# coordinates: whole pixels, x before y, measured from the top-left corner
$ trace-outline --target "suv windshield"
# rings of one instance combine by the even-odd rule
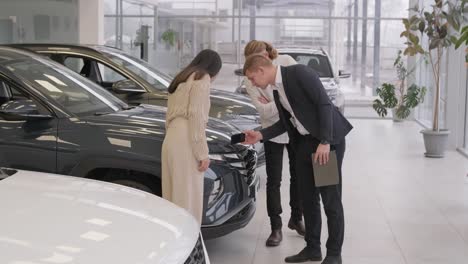
[[[109,113],[128,108],[126,104],[94,83],[69,70],[62,66],[41,58],[26,59],[14,60],[3,62],[3,65],[17,77],[29,83],[39,91],[61,105],[70,112],[79,116],[91,115],[98,113]]]
[[[292,57],[300,64],[306,65],[307,66],[315,70],[321,78],[333,78],[333,73],[327,56],[322,55],[318,54],[304,53],[299,53],[285,52],[281,54],[286,54],[291,56]]]
[[[104,54],[110,59],[114,62],[123,67],[124,67],[145,80],[152,85],[158,89],[163,90],[167,89],[172,79],[172,78],[165,74],[155,69],[145,61],[139,59],[119,51],[115,51],[111,49],[105,48],[98,48],[98,50]]]

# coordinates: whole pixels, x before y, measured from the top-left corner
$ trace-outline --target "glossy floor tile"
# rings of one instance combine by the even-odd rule
[[[351,119],[355,128],[348,137],[343,171],[344,175],[344,200],[346,223],[346,231],[343,252],[343,264],[468,264],[468,159],[456,152],[448,152],[444,159],[429,159],[424,157],[424,147],[419,125],[413,122],[395,123],[389,120],[363,120]],[[304,239],[286,227],[290,212],[288,203],[289,173],[284,169],[282,189],[283,201],[283,243],[275,248],[265,248],[265,241],[270,231],[269,220],[266,210],[265,184],[266,176],[264,167],[257,170],[263,181],[258,197],[256,214],[247,227],[221,238],[212,240],[206,242],[211,261],[215,264],[246,263],[284,263],[284,258],[301,250],[305,246]],[[322,236],[322,250],[324,254],[327,232],[325,224]]]

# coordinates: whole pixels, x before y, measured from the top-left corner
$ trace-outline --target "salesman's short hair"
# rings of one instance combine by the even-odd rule
[[[262,55],[258,54],[253,54],[255,55],[248,56],[244,65],[243,70],[244,75],[246,75],[246,72],[249,71],[254,71],[258,70],[259,67],[268,67],[273,65],[271,60]]]

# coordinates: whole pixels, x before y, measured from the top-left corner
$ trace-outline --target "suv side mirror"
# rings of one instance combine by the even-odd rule
[[[133,81],[129,79],[124,79],[126,80],[121,80],[116,82],[112,85],[112,89],[115,93],[119,94],[132,93],[143,93],[147,92]]]
[[[248,95],[247,89],[246,87],[245,80],[242,80],[241,84],[240,85],[235,91],[235,93],[246,95]]]
[[[242,85],[238,87],[235,92],[241,94],[247,95],[248,93],[247,94],[247,90],[245,86],[246,85]]]
[[[342,78],[349,78],[351,75],[352,74],[343,70],[339,70],[339,76],[337,77]]]
[[[10,101],[0,106],[0,115],[4,120],[11,121],[19,121],[40,120],[45,120],[54,118],[49,114],[41,114],[38,109],[37,105],[31,100],[18,100],[14,101]]]
[[[235,72],[234,73],[235,75],[243,77],[244,76],[243,71],[243,69],[237,69],[233,71]]]

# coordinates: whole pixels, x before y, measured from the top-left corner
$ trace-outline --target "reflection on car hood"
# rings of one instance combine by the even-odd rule
[[[184,263],[194,246],[199,234],[199,228],[194,218],[184,210],[165,200],[151,194],[119,185],[73,177],[25,171],[20,171],[0,182],[0,207],[3,213],[0,229],[0,263],[111,263],[115,264],[142,263]]]
[[[112,127],[113,132],[121,133],[131,137],[155,137],[162,141],[164,137],[165,133],[166,112],[167,108],[159,106],[149,105],[143,104],[132,109],[109,114],[106,115],[87,117],[82,120],[108,127]],[[209,118],[206,131],[207,138],[210,149],[210,153],[218,153],[223,151],[218,148],[227,148],[224,151],[232,151],[232,147],[230,145],[230,138],[232,134],[241,133],[238,129],[220,120],[213,118]]]
[[[252,104],[250,99],[245,96],[236,94],[234,92],[230,92],[214,89],[212,89],[210,93],[211,105],[210,116],[215,117],[224,121],[229,121],[238,119],[242,119],[244,116],[251,117],[253,123],[255,123],[258,113],[254,105]]]

